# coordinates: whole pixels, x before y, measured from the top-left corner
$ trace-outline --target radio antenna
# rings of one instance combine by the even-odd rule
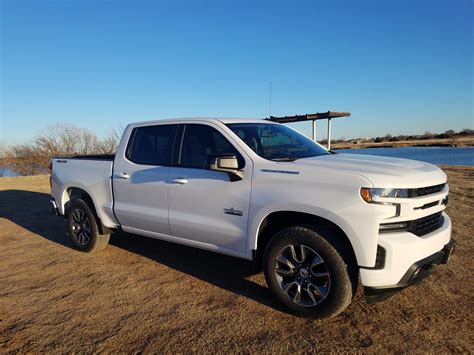
[[[270,80],[269,87],[269,117],[271,117],[272,109],[272,83]]]

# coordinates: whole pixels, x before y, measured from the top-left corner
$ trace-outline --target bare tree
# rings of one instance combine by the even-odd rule
[[[111,128],[107,131],[105,135],[101,141],[101,145],[102,145],[100,150],[105,154],[110,154],[115,153],[123,133],[124,129],[123,127],[118,127],[120,128]]]
[[[44,173],[46,169],[47,165],[47,158],[38,154],[33,147],[26,145],[15,145],[8,148],[7,149],[4,160],[4,164],[12,170],[16,172],[21,175],[34,175]]]
[[[0,141],[0,159],[4,158],[5,154],[5,143],[2,141]]]
[[[52,156],[67,156],[91,154],[111,154],[115,152],[121,135],[121,129],[110,129],[102,140],[94,133],[88,129],[80,128],[71,124],[56,124],[45,129],[29,143],[9,146],[5,151],[5,155],[4,164],[16,172],[21,175],[31,175],[47,173],[47,167]]]
[[[445,132],[445,136],[446,134],[448,138],[452,138],[455,134],[455,131],[451,129],[446,131]]]
[[[4,176],[6,168],[5,155],[5,145],[1,140],[0,143],[0,177]]]
[[[428,131],[424,131],[426,132],[419,138],[424,139],[432,139],[434,136],[435,135]]]

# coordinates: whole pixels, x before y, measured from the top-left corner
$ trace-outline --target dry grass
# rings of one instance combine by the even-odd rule
[[[85,254],[75,250],[65,233],[65,221],[48,213],[49,190],[47,177],[1,178],[0,186],[0,352],[53,351],[57,352],[162,351],[253,351],[287,352],[292,351],[352,351],[358,349],[368,351],[453,352],[474,352],[472,329],[473,319],[472,284],[474,168],[444,167],[449,175],[451,190],[449,211],[454,223],[454,236],[459,244],[450,264],[441,267],[427,280],[418,286],[407,289],[391,299],[377,305],[367,305],[360,291],[350,307],[339,317],[323,322],[298,318],[283,312],[268,294],[262,274],[251,275],[249,265],[242,260],[128,234],[115,234],[108,248],[97,254]]]

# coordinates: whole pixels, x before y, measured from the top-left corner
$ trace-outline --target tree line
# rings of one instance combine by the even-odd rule
[[[31,140],[25,143],[19,144],[4,145],[0,146],[0,177],[2,174],[2,167],[7,168],[20,175],[35,175],[48,173],[48,167],[51,157],[56,156],[69,156],[91,154],[114,154],[122,133],[122,129],[110,129],[104,136],[100,137],[92,131],[69,124],[56,124],[47,128]]]
[[[454,130],[448,130],[443,133],[436,134],[428,131],[423,134],[419,135],[400,135],[392,136],[389,132],[384,136],[379,136],[372,138],[363,138],[351,139],[347,140],[343,138],[335,140],[332,140],[332,143],[343,143],[357,141],[368,143],[395,142],[402,141],[427,140],[434,139],[452,139],[474,135],[474,130],[466,128],[456,133]],[[328,141],[325,139],[320,142],[324,144]]]

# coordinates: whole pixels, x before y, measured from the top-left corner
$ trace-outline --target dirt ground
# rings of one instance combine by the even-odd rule
[[[448,174],[451,190],[448,211],[454,223],[453,236],[459,243],[450,264],[441,267],[421,284],[407,289],[385,302],[373,305],[366,304],[360,288],[352,304],[343,314],[329,321],[313,321],[286,314],[269,295],[262,274],[252,275],[248,262],[221,255],[124,233],[113,235],[111,243],[103,252],[87,254],[75,250],[65,233],[65,221],[49,213],[49,186],[47,177],[0,178],[0,352],[81,352],[232,351],[247,352],[332,351],[451,352],[474,352],[473,326],[473,246],[474,168],[444,167]]]

